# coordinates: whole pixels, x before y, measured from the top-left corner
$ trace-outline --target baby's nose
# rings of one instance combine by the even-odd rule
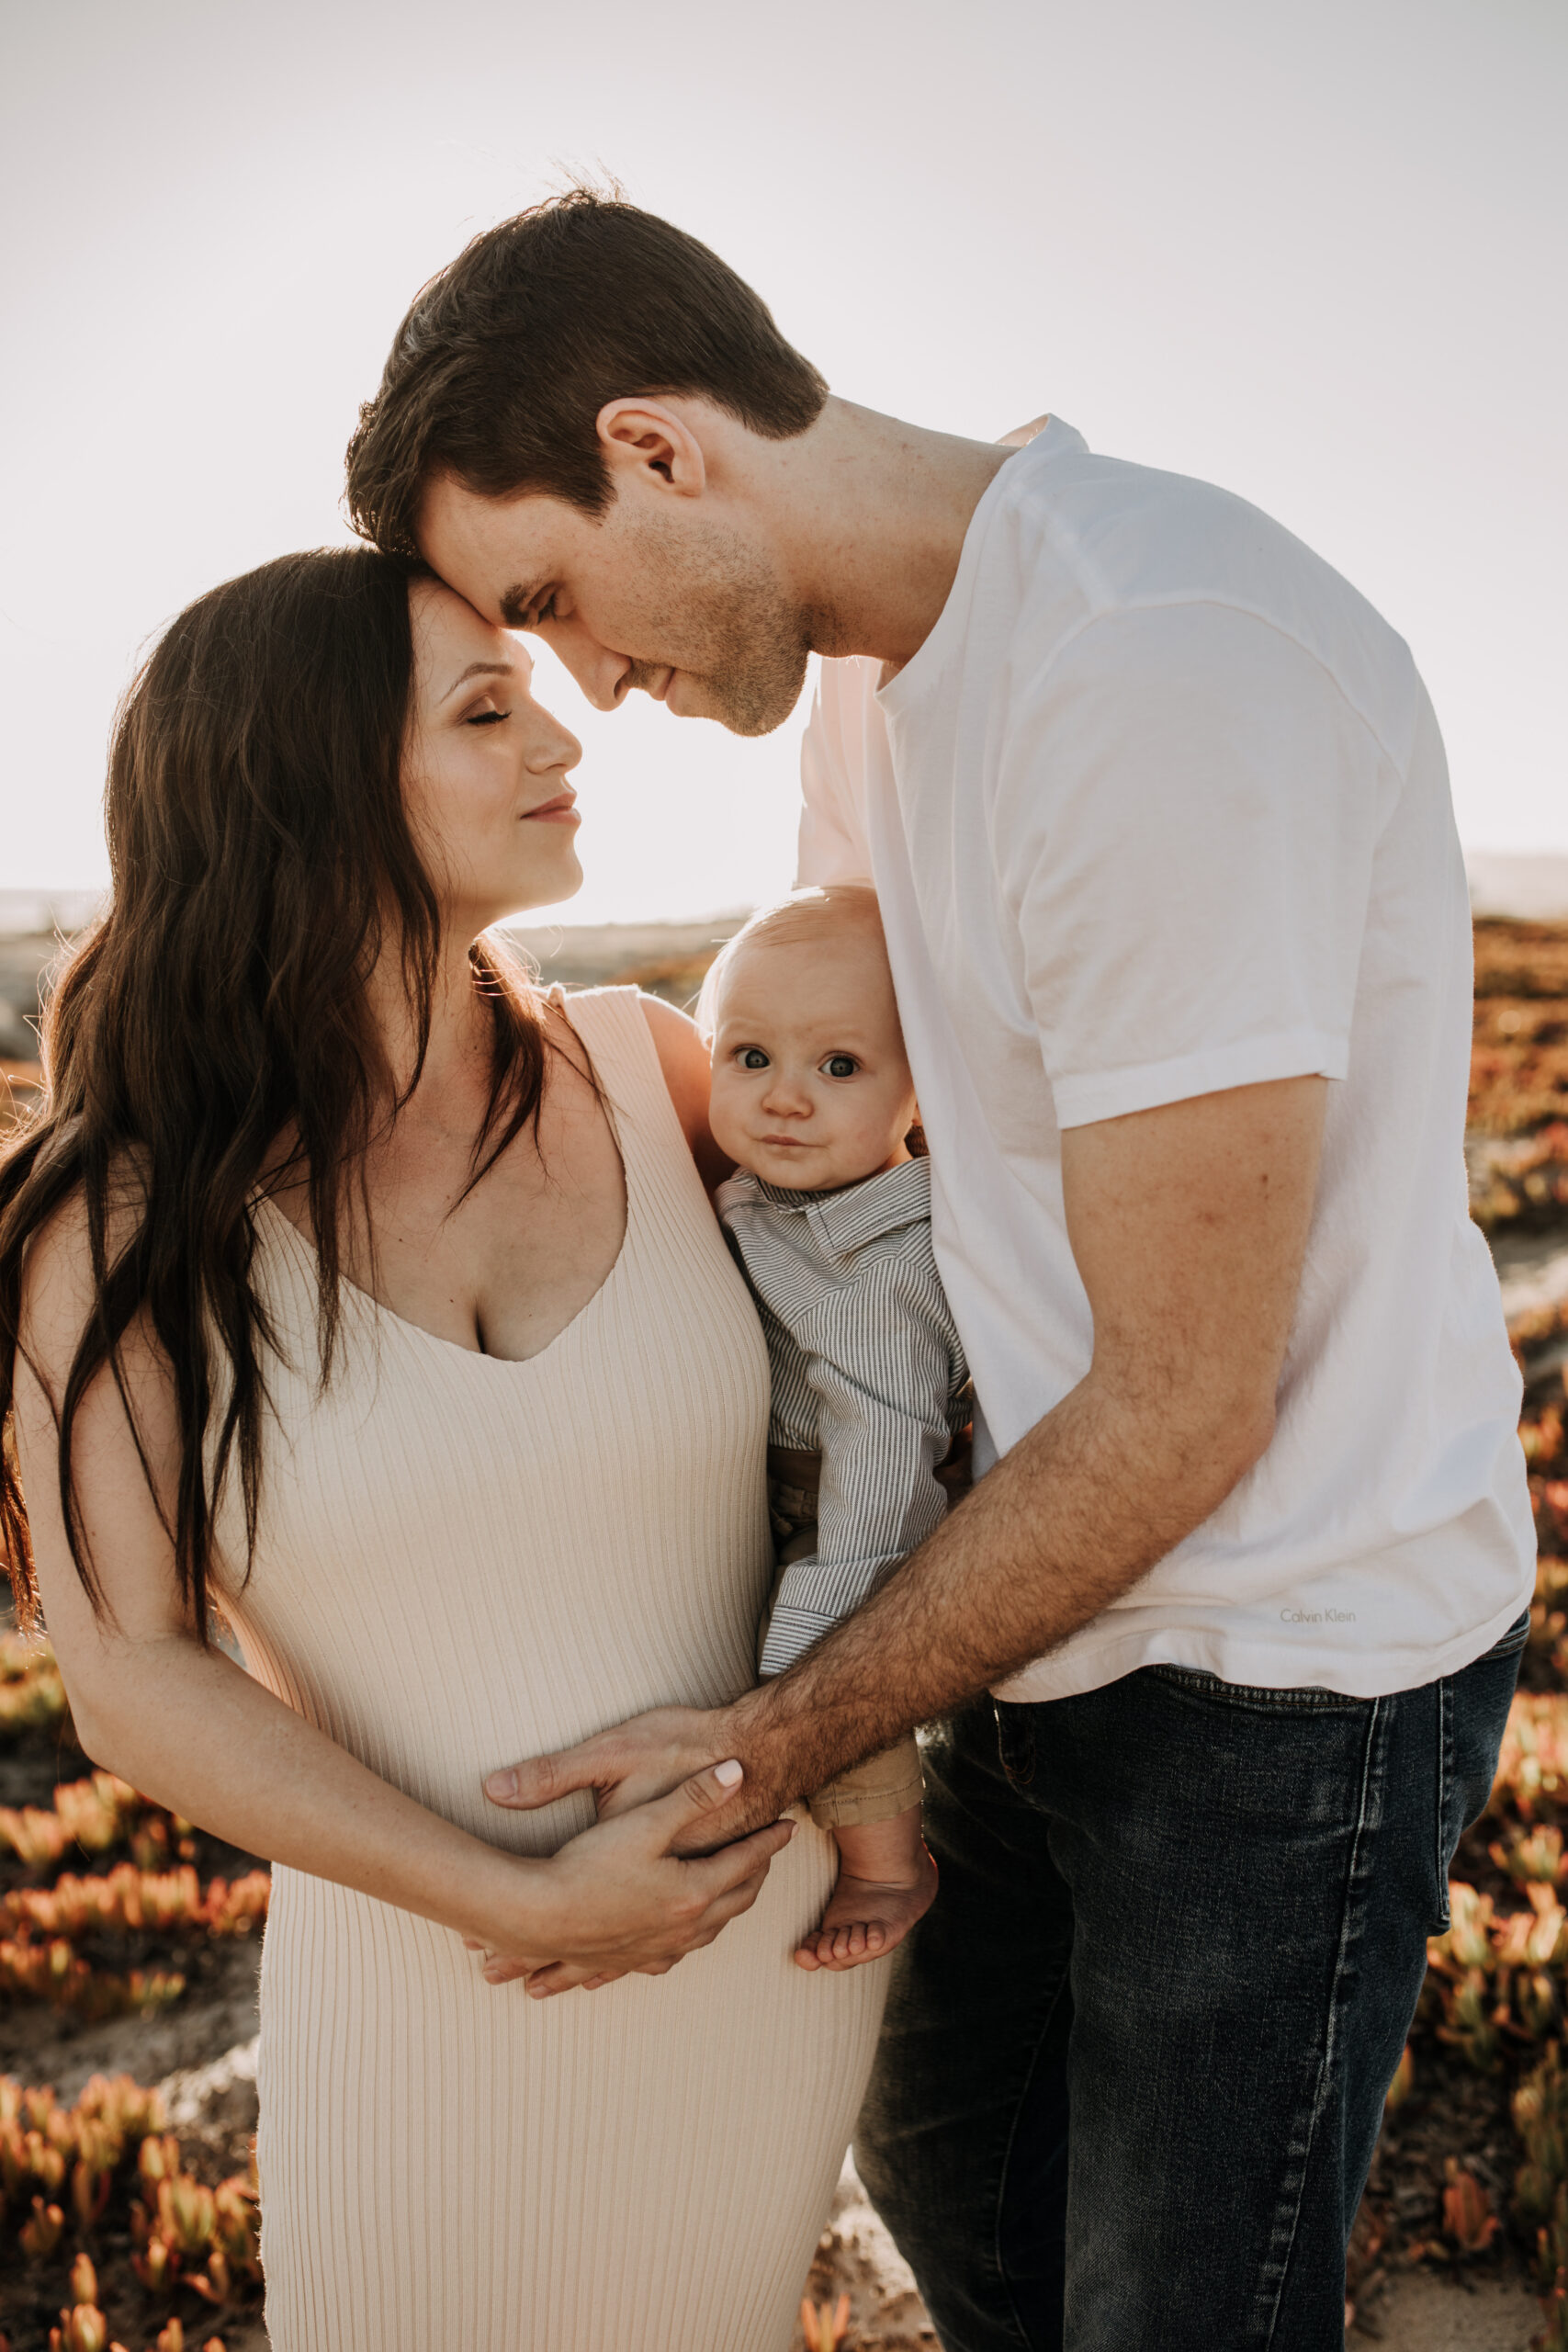
[[[806,1088],[797,1080],[775,1069],[770,1080],[765,1097],[769,1107],[795,1115],[808,1115],[812,1107],[810,1097]]]

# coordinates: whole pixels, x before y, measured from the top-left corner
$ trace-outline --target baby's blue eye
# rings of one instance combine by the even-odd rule
[[[858,1063],[852,1057],[843,1054],[838,1054],[829,1057],[824,1066],[826,1074],[833,1078],[847,1078],[855,1074],[858,1069]]]
[[[761,1070],[769,1067],[769,1058],[761,1049],[754,1047],[742,1048],[738,1057],[742,1068],[749,1070]]]

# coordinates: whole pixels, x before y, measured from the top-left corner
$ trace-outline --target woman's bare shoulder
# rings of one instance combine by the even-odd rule
[[[691,1016],[656,996],[642,994],[639,1004],[657,1051],[669,1090],[685,1125],[687,1107],[694,1107],[705,1129],[710,1080],[710,1058],[707,1046]]]

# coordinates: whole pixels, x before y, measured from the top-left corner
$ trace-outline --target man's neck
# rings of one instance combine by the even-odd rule
[[[800,604],[810,616],[812,649],[826,655],[865,654],[896,667],[908,661],[932,629],[951,590],[969,524],[983,494],[1012,450],[938,433],[832,398],[807,435],[773,447],[795,459],[780,469],[784,498],[784,550]]]

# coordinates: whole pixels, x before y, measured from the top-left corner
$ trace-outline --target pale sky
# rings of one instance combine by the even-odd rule
[[[0,387],[6,560],[0,586],[0,888],[94,886],[106,875],[98,808],[108,718],[141,642],[201,589],[287,548],[340,540],[341,450],[409,297],[479,229],[542,195],[571,167],[613,172],[633,198],[705,238],[750,279],[840,394],[919,422],[986,438],[1049,408],[1106,452],[1213,479],[1266,507],[1349,576],[1413,644],[1449,741],[1461,836],[1472,848],[1568,850],[1564,706],[1568,495],[1558,415],[1568,375],[1563,244],[1568,14],[1557,0],[793,0],[786,10],[718,0],[413,8],[407,0],[0,0],[0,161],[7,338]],[[791,878],[799,724],[751,743],[648,705],[597,718],[547,658],[538,688],[583,739],[581,853],[590,880],[567,920],[689,917],[756,900]]]

